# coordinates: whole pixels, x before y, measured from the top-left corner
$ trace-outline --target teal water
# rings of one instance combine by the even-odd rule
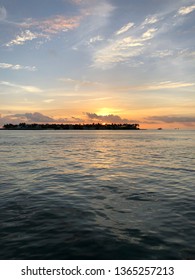
[[[195,131],[148,131],[9,131],[0,130],[0,137],[0,259],[195,259]]]

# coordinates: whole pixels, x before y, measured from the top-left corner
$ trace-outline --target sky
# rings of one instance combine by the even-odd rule
[[[43,0],[0,0],[0,126],[6,123],[91,123],[95,122],[106,123],[139,123],[141,128],[195,128],[195,1],[181,0]]]

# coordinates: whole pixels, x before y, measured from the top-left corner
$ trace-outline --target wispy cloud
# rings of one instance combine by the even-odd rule
[[[176,9],[175,4],[170,13],[170,10],[160,11],[157,13],[146,16],[145,19],[138,24],[134,25],[130,22],[122,27],[121,29],[115,31],[114,35],[120,35],[120,37],[113,36],[104,40],[103,44],[97,48],[93,55],[93,66],[97,68],[105,69],[114,67],[116,64],[123,63],[130,66],[134,61],[132,60],[138,60],[147,61],[145,60],[157,57],[162,58],[176,55],[177,58],[178,47],[175,43],[175,35],[174,31],[179,31],[184,24],[185,18],[173,16],[176,12],[181,15],[187,15],[195,10],[195,5],[183,7],[178,10],[178,4]],[[171,47],[169,50],[163,50],[166,45]],[[180,35],[184,34],[183,29]],[[172,38],[172,43],[170,43],[170,38]]]
[[[144,26],[154,24],[158,22],[159,20],[159,18],[155,15],[151,15],[153,16],[146,17],[146,18],[142,24],[141,26],[144,27]]]
[[[95,88],[93,87],[97,88],[98,86],[98,88],[102,86],[102,84],[97,82],[87,80],[83,79],[84,80],[79,80],[68,78],[60,78],[59,81],[60,81],[68,85],[69,85],[73,86],[75,91],[79,90],[81,88],[91,88],[89,87]]]
[[[31,93],[39,93],[43,91],[39,88],[34,86],[28,85],[29,86],[24,85],[21,85],[12,83],[5,81],[0,81],[0,85],[11,87],[25,91]]]
[[[145,90],[153,90],[170,89],[174,89],[186,87],[191,87],[195,85],[195,83],[178,82],[164,81],[165,82],[156,83],[148,85],[142,85],[144,86],[139,88]]]
[[[89,2],[89,0],[69,0],[72,2],[78,5],[83,4],[87,2]]]
[[[38,69],[34,66],[24,66],[17,64],[16,65],[7,63],[0,63],[0,69],[4,69],[19,70],[24,70],[31,71],[35,71]]]
[[[16,36],[16,38],[7,43],[6,46],[9,47],[15,45],[22,45],[27,41],[31,41],[35,39],[36,39],[41,36],[42,37],[40,34],[34,33],[29,30],[24,30],[26,31],[22,31],[21,34]]]
[[[142,41],[149,40],[153,38],[154,36],[154,34],[157,30],[157,28],[151,28],[149,29],[145,32],[142,34]]]
[[[51,103],[55,101],[55,99],[47,99],[42,101],[45,103]]]
[[[162,58],[170,56],[171,56],[175,53],[171,50],[167,49],[163,50],[158,50],[151,55],[153,57],[157,57]]]
[[[1,6],[3,7],[0,7],[0,21],[5,20],[7,16],[7,12],[5,8],[6,7]]]
[[[154,37],[157,30],[157,28],[150,28],[139,36],[135,37],[130,36],[121,38],[122,39],[113,39],[110,44],[110,41],[107,46],[97,51],[94,56],[94,66],[98,68],[106,68],[111,66],[115,64],[116,63],[125,61],[130,58],[139,56],[142,53],[144,45],[150,40]]]
[[[47,34],[56,34],[60,32],[64,32],[70,30],[72,30],[78,27],[80,23],[80,21],[82,17],[81,16],[67,17],[60,15],[56,15],[56,16],[49,18],[40,20],[32,19],[31,18],[21,23],[20,24],[21,27],[28,28],[34,28],[43,32]]]
[[[164,81],[162,82],[156,83],[156,82],[149,84],[138,85],[132,86],[127,86],[123,88],[117,90],[122,90],[127,91],[131,90],[132,91],[153,91],[158,90],[175,89],[191,87],[195,86],[195,83],[180,82]]]
[[[195,83],[184,82],[180,81],[181,82],[166,81],[162,81],[164,82],[151,82],[150,84],[146,84],[142,83],[141,85],[132,85],[114,86],[114,87],[106,85],[105,86],[109,91],[114,92],[139,92],[156,91],[163,90],[163,91],[175,89],[186,88],[191,88],[195,87]]]
[[[78,40],[72,47],[73,50],[79,50],[79,48],[88,45],[88,46],[95,45],[94,48],[99,44],[96,43],[103,41],[105,37],[99,34],[103,33],[103,31],[104,27],[106,31],[106,29],[115,8],[111,3],[106,0],[102,1],[92,0],[94,1],[90,0],[88,1],[83,1],[81,2],[85,5],[84,6],[81,11],[81,15],[84,20],[83,19],[83,24],[81,27],[81,33]],[[86,7],[85,3],[87,3]]]
[[[122,34],[126,32],[135,25],[133,24],[135,23],[129,22],[128,24],[124,25],[121,29],[116,32],[116,35],[118,35]]]
[[[87,0],[77,1],[69,0],[80,6],[77,11],[77,15],[69,16],[65,16],[61,14],[58,14],[51,17],[38,19],[36,18],[28,18],[24,19],[19,22],[12,22],[12,23],[16,29],[17,27],[20,31],[15,38],[3,45],[8,47],[16,45],[24,45],[27,41],[31,41],[39,38],[40,39],[45,38],[46,42],[47,41],[50,40],[60,33],[65,32],[72,31],[80,27],[82,21],[83,23],[82,33],[81,35],[83,39],[78,38],[79,43],[77,43],[71,48],[78,49],[78,46],[83,45],[83,41],[84,42],[90,45],[102,41],[103,37],[100,35],[94,35],[96,30],[97,30],[106,24],[115,7],[107,1],[97,1]],[[45,41],[40,41],[37,43],[41,44]],[[88,21],[84,21],[87,17]],[[86,41],[86,37],[88,38]]]
[[[153,116],[145,118],[145,120],[155,122],[173,123],[195,123],[195,116],[188,116],[174,115],[172,116]]]
[[[29,18],[19,23],[15,23],[15,26],[20,28],[21,29],[25,29],[12,40],[4,45],[8,47],[16,45],[22,45],[26,43],[27,41],[31,41],[40,38],[48,40],[53,36],[61,32],[66,32],[70,30],[72,30],[78,27],[82,18],[85,16],[83,15],[79,16],[67,17],[61,15],[57,15],[53,17],[40,20]]]
[[[90,0],[91,4],[91,8],[90,6],[88,10],[89,15],[90,15],[102,18],[103,21],[103,18],[108,18],[112,13],[115,9],[116,8],[107,1],[91,1]],[[89,0],[88,2],[89,4]],[[96,2],[94,3],[92,2]]]
[[[76,4],[80,4],[84,1],[82,0],[72,0],[70,1]]]
[[[123,44],[124,48],[118,47],[116,43],[114,43],[102,49],[97,51],[94,56],[94,62],[93,66],[97,68],[101,68],[104,69],[109,68],[113,66],[117,63],[125,61],[129,58],[132,57],[138,56],[141,54],[142,48],[135,48],[133,47],[143,46],[139,43],[134,43],[128,46],[127,48],[127,43]]]
[[[194,11],[195,9],[195,5],[190,5],[192,6],[188,6],[180,8],[178,12],[179,15],[186,15]]]
[[[90,41],[89,39],[88,44],[93,44],[97,42],[103,41],[104,38],[102,36],[98,35],[97,36],[90,38]]]

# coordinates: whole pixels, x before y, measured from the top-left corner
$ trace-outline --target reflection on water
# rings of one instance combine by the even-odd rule
[[[0,259],[7,259],[176,259],[195,259],[195,191],[194,187],[195,175],[195,150],[194,146],[195,132],[191,131],[166,131],[92,131],[0,131],[0,154],[2,159],[0,177]]]

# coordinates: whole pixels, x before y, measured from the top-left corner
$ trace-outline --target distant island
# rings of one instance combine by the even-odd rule
[[[50,129],[55,130],[139,130],[139,124],[113,124],[115,123],[109,124],[94,123],[90,124],[39,124],[35,123],[31,124],[22,123],[18,124],[5,124],[2,129],[11,130],[46,130]]]

